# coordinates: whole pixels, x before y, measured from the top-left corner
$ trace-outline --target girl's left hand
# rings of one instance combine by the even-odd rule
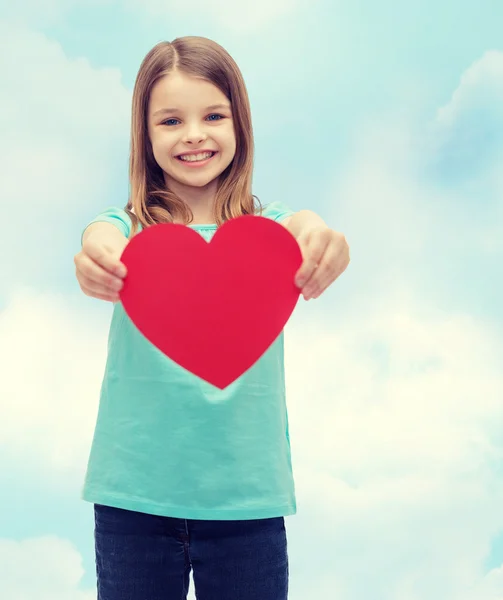
[[[303,263],[296,275],[295,282],[306,300],[319,297],[346,269],[350,261],[348,245],[344,235],[325,226],[318,226],[300,234],[297,238],[303,257]]]

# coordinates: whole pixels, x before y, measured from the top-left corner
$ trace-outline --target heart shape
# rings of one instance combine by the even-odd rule
[[[158,224],[147,228],[132,238],[120,258],[128,270],[120,296],[124,309],[139,331],[155,346],[177,364],[220,389],[224,389],[250,368],[267,350],[280,334],[295,308],[300,292],[293,281],[302,261],[301,250],[293,235],[281,224],[263,216],[245,215],[227,221],[217,230],[209,243],[197,232],[183,224]]]

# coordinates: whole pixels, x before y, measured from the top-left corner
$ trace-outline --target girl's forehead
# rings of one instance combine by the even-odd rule
[[[203,112],[210,107],[217,107],[221,110],[230,110],[230,103],[226,96],[211,82],[201,78],[178,73],[170,73],[155,83],[151,91],[149,101],[149,113],[154,116],[161,113],[166,114],[173,112]]]
[[[159,81],[152,90],[149,101],[148,111],[153,118],[160,114],[166,115],[171,113],[186,114],[201,113],[212,110],[231,110],[231,106],[229,101],[225,95],[214,85],[209,82],[201,80],[195,80],[195,78],[191,81]]]
[[[228,102],[227,99],[220,89],[210,81],[197,77],[187,75],[183,73],[175,72],[167,75],[163,77],[153,86],[150,97],[151,103],[164,102],[179,102],[184,105],[190,105],[205,104],[209,100],[214,103],[221,102]]]

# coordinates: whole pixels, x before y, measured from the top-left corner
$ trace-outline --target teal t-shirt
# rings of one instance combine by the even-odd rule
[[[285,393],[283,332],[254,366],[223,391],[193,375],[166,357],[137,330],[119,302],[114,307],[108,342],[108,355],[101,389],[99,409],[82,495],[85,501],[151,514],[187,519],[228,520],[269,518],[296,514],[296,505]],[[129,216],[121,208],[109,208],[93,220],[114,223],[127,238],[132,225]],[[263,216],[280,221],[294,213],[283,204],[275,202],[264,208]],[[209,241],[217,229],[217,225],[188,225]]]

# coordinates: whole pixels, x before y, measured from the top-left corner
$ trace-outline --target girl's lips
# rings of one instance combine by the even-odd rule
[[[198,161],[192,161],[184,160],[178,156],[176,157],[179,162],[190,168],[194,168],[206,166],[217,154],[217,152],[214,152],[212,156],[206,159]]]

